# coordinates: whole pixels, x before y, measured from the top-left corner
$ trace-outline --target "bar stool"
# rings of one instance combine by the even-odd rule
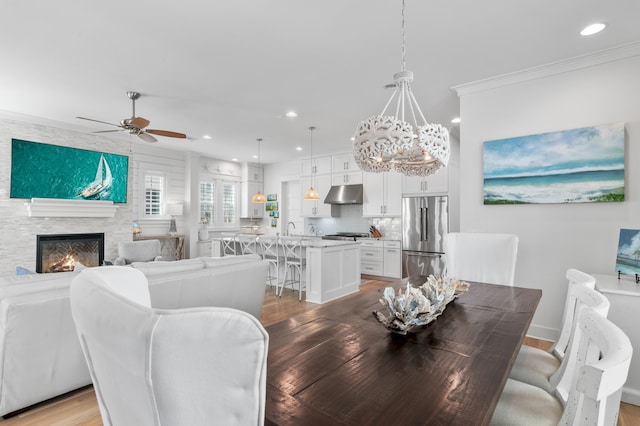
[[[237,242],[239,243],[240,249],[241,254],[245,255],[248,254],[258,254],[258,245],[257,241],[258,237],[257,235],[243,234],[238,234],[236,237]]]
[[[285,285],[290,284],[292,291],[296,291],[294,287],[297,283],[299,295],[299,299],[301,302],[302,288],[302,272],[306,265],[306,257],[303,248],[303,237],[281,237],[281,243],[284,251],[285,273],[279,292],[279,296],[281,296]]]
[[[237,233],[221,232],[222,250],[222,256],[233,255],[237,255],[236,245]]]
[[[269,261],[269,269],[267,275],[267,279],[270,285],[273,285],[273,279],[277,280],[274,287],[277,295],[280,282],[279,278],[280,264],[281,258],[284,262],[284,256],[280,254],[280,249],[279,238],[275,236],[260,236],[258,240],[260,248],[260,253],[263,259]],[[272,267],[275,270],[272,274]]]

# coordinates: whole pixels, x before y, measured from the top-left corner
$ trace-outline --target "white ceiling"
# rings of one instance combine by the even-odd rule
[[[162,138],[156,145],[164,148],[196,151],[212,157],[248,161],[258,152],[256,138],[263,138],[260,162],[267,163],[309,155],[309,126],[315,125],[313,155],[350,150],[350,138],[360,120],[380,113],[392,92],[384,88],[401,67],[401,0],[244,0],[222,1],[183,0],[179,2],[139,0],[82,1],[1,0],[0,5],[0,110],[86,132],[109,130],[109,126],[75,119],[79,115],[113,123],[131,116],[131,104],[125,93],[133,89],[144,95],[136,104],[136,114],[151,121],[149,128],[186,132],[188,140]],[[406,64],[415,74],[413,91],[427,119],[451,127],[450,120],[459,114],[459,102],[451,87],[640,40],[640,2],[636,0],[406,0]],[[578,33],[583,26],[600,20],[609,26],[599,35],[583,38]],[[107,133],[128,144],[128,133]],[[282,118],[290,108],[300,113],[296,119]],[[295,152],[295,146],[303,146],[304,152]],[[207,133],[212,140],[201,139]],[[147,143],[134,137],[136,143]]]

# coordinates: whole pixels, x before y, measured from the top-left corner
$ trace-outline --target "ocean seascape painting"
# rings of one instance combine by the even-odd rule
[[[624,202],[624,123],[609,124],[484,142],[484,204],[580,203],[599,202]]]
[[[108,200],[118,203],[127,203],[128,156],[41,143],[12,139],[10,198],[36,198]]]
[[[640,230],[630,229],[620,229],[619,240],[616,261],[616,272],[620,272],[621,274],[630,275],[640,274]]]

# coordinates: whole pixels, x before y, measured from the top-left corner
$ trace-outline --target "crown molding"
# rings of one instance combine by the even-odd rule
[[[457,85],[451,87],[460,97],[466,95],[474,93],[498,88],[532,80],[591,67],[602,64],[616,61],[640,55],[640,40],[613,48],[600,51],[526,69],[464,84]]]

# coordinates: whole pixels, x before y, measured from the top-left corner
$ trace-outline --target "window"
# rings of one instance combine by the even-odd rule
[[[163,176],[159,175],[145,174],[144,179],[144,191],[145,195],[144,214],[146,216],[159,216],[163,214],[164,193],[165,191],[164,184],[165,186],[165,180]]]
[[[222,179],[205,179],[200,182],[200,222],[210,227],[233,227],[237,226],[238,218],[238,182]]]

